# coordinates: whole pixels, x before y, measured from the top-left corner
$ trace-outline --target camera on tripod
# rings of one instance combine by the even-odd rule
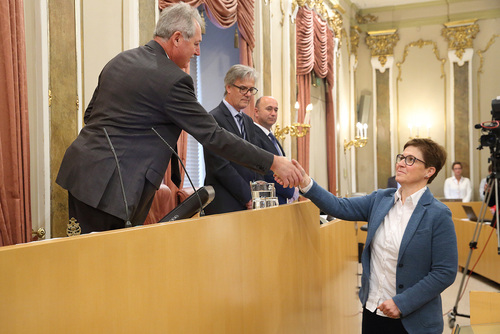
[[[491,111],[492,119],[493,120],[474,125],[476,129],[480,129],[483,133],[480,138],[480,146],[476,149],[480,150],[485,147],[489,147],[492,154],[490,158],[493,162],[497,155],[493,156],[493,153],[498,153],[500,150],[500,97],[496,97],[498,98],[492,100],[492,109]]]

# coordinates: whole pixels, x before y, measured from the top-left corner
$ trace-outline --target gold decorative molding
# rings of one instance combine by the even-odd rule
[[[432,50],[437,59],[441,64],[441,78],[445,77],[445,70],[444,65],[446,61],[446,58],[440,58],[438,47],[436,42],[429,40],[425,40],[419,39],[418,41],[412,42],[405,46],[403,54],[403,58],[401,62],[397,62],[396,65],[398,68],[398,74],[397,81],[402,81],[401,74],[402,74],[401,67],[405,61],[408,55],[410,48],[417,47],[421,48],[428,45],[432,45],[433,49]]]
[[[351,44],[350,54],[352,54],[354,55],[356,60],[358,55],[357,53],[359,45],[360,37],[360,33],[361,31],[358,26],[351,26],[350,33],[350,46]]]
[[[387,56],[392,56],[394,52],[394,48],[399,40],[399,36],[395,28],[390,30],[378,31],[367,32],[368,35],[365,40],[367,45],[370,49],[372,57],[377,57],[382,66],[386,66],[385,65],[387,61]]]
[[[453,22],[445,23],[445,28],[442,29],[442,35],[448,43],[448,48],[451,50],[455,50],[455,53],[460,60],[461,60],[465,50],[469,48],[473,48],[473,40],[476,36],[479,31],[479,26],[475,23],[477,19],[472,20],[458,21]]]
[[[480,112],[481,108],[481,87],[480,83],[481,83],[480,77],[483,72],[484,59],[484,55],[495,42],[496,38],[500,36],[499,34],[494,34],[490,39],[487,44],[484,50],[478,50],[477,53],[480,59],[480,64],[477,73],[477,85],[478,99],[477,97],[478,105],[478,110],[477,108],[478,113]]]
[[[447,96],[446,89],[446,75],[445,68],[446,58],[441,58],[439,52],[438,47],[436,42],[431,40],[424,40],[420,39],[405,45],[403,53],[403,59],[399,62],[395,63],[398,68],[398,75],[396,81],[396,106],[397,110],[396,117],[396,124],[398,124],[400,116],[399,97],[399,82],[402,81],[402,64],[405,62],[411,48],[417,47],[421,48],[425,46],[432,46],[432,50],[437,60],[441,65],[441,74],[440,78],[443,79],[443,96]],[[443,106],[444,114],[445,121],[447,118],[446,112],[447,108],[446,101],[445,97]],[[398,147],[400,146],[399,141],[400,135],[398,126]],[[447,140],[445,135],[445,147],[447,147]],[[446,122],[444,125],[444,131],[446,134]]]
[[[363,15],[361,15],[359,11],[355,14],[355,18],[358,24],[366,24],[375,23],[378,21],[378,17],[371,14]]]

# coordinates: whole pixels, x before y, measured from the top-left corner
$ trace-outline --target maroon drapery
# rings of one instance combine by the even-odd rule
[[[306,107],[310,102],[310,96],[311,74],[312,70],[319,78],[326,78],[327,85],[326,94],[326,116],[327,138],[327,156],[328,180],[330,192],[335,193],[336,189],[335,144],[335,124],[332,88],[334,83],[333,72],[333,54],[334,48],[333,37],[333,33],[328,27],[327,23],[322,19],[312,10],[302,7],[297,11],[296,22],[296,42],[297,64],[298,101],[300,106],[298,112],[298,122],[303,123],[305,116]],[[298,139],[297,159],[307,172],[309,169],[309,135]]]
[[[9,245],[31,241],[30,181],[29,176],[30,171],[27,96],[26,58],[23,0],[9,0],[0,3],[0,64],[0,203],[0,246]]]

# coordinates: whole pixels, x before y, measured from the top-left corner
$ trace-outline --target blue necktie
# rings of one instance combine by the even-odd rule
[[[278,152],[278,153],[281,157],[283,155],[281,150],[278,144],[277,140],[273,134],[272,135],[272,131],[271,133],[270,131],[268,135],[275,147]]]
[[[239,113],[235,116],[237,119],[239,124],[242,137],[242,138],[246,140],[247,139],[246,136],[245,125],[244,127],[243,116]]]

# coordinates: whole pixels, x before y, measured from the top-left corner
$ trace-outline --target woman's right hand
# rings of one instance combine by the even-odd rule
[[[310,184],[311,180],[310,176],[308,175],[300,164],[299,162],[294,159],[292,159],[292,164],[293,162],[294,166],[298,168],[302,176],[302,182],[300,182],[299,186],[302,188],[304,188],[308,186]]]

